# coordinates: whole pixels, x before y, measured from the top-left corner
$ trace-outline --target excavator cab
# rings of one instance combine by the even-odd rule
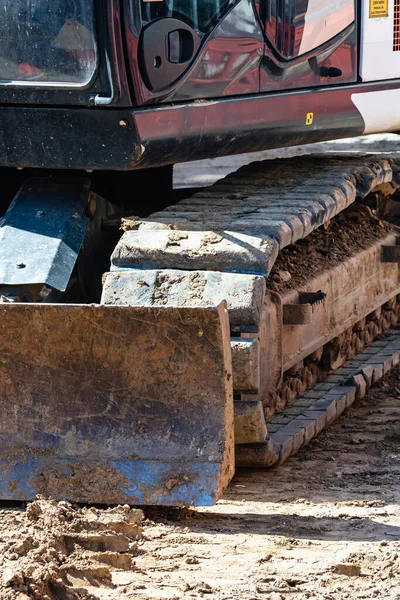
[[[362,131],[362,118],[347,93],[327,111],[326,95],[317,111],[320,118],[306,123],[306,115],[312,113],[322,97],[312,91],[336,90],[340,85],[356,84],[360,77],[358,55],[363,66],[363,40],[358,23],[367,9],[367,1],[265,0],[123,0],[101,0],[97,2],[34,0],[3,0],[0,4],[0,126],[5,135],[0,144],[0,166],[14,168],[59,169],[119,172],[163,167],[182,161],[294,143],[304,143],[341,136],[350,128],[350,135]],[[287,95],[282,101],[272,94],[304,90],[298,115]],[[146,183],[150,188],[156,177],[150,176]],[[279,133],[273,130],[279,122]]]
[[[126,0],[122,3],[106,0],[100,2],[33,0],[4,0],[0,7],[1,29],[1,84],[6,88],[25,87],[27,101],[43,104],[47,95],[30,94],[26,87],[38,90],[60,89],[59,95],[51,98],[57,104],[65,99],[60,90],[69,88],[70,103],[78,99],[81,105],[94,100],[82,92],[102,88],[111,94],[110,104],[128,103],[132,106],[148,103],[254,93],[261,91],[303,87],[325,83],[327,77],[340,77],[340,83],[355,81],[357,40],[355,33],[356,3],[352,0],[315,2],[315,0],[284,2],[277,0],[209,0],[202,2],[195,0]],[[74,88],[81,91],[78,97],[73,93]],[[112,85],[120,83],[113,91]]]

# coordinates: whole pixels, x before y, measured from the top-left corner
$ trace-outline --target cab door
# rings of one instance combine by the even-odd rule
[[[239,95],[259,92],[259,71],[264,49],[263,27],[258,15],[256,3],[252,0],[125,0],[126,45],[137,104],[168,101],[213,98],[229,95]]]
[[[357,81],[357,51],[356,6],[355,0],[262,0],[262,17],[265,35],[265,49],[261,72],[261,90],[266,91],[348,83]]]

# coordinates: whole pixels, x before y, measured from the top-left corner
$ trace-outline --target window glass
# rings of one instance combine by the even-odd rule
[[[335,37],[353,23],[355,18],[355,0],[264,0],[268,7],[265,32],[269,40],[284,59],[291,59],[311,51]]]
[[[355,17],[355,11],[354,0],[309,0],[305,18],[305,25],[299,50],[299,54],[303,54],[310,51],[328,41],[337,35],[352,23]]]
[[[0,83],[17,82],[40,84],[62,84],[82,86],[88,83],[95,73],[97,62],[94,23],[94,3],[87,0],[2,0],[0,7]]]
[[[201,36],[207,34],[215,25],[228,8],[236,3],[238,0],[167,0],[159,1],[152,0],[142,2],[142,18],[145,25],[156,19],[168,17],[181,18],[197,32]]]

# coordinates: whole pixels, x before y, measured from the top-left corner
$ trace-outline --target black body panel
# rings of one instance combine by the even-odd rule
[[[188,67],[193,57],[199,49],[201,41],[196,32],[187,24],[177,19],[160,19],[143,30],[142,34],[140,51],[142,76],[148,88],[154,91],[162,90],[180,77]]]
[[[112,111],[108,109],[70,108],[14,107],[1,107],[0,112],[0,166],[27,167],[57,169],[130,169],[138,160],[137,152],[140,146],[131,112],[123,109]]]
[[[298,144],[302,144],[362,134],[364,130],[364,121],[350,98],[353,92],[400,88],[400,83],[390,82],[382,85],[372,84],[276,94],[266,94],[222,99],[218,102],[191,103],[127,110],[18,107],[4,107],[0,109],[0,128],[3,134],[0,140],[0,166],[14,167],[125,170],[166,165],[172,163]],[[307,125],[307,114],[314,112],[313,122]]]

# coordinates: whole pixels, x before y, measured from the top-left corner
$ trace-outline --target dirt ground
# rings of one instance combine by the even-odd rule
[[[369,247],[373,243],[387,236],[393,227],[387,222],[379,219],[371,213],[368,207],[357,204],[353,204],[338,215],[323,227],[315,230],[305,238],[301,239],[281,250],[267,279],[267,287],[281,293],[289,289],[295,289],[305,284],[310,278],[310,272],[314,278],[329,269],[341,264],[360,251]],[[286,273],[287,278],[282,278],[281,273]]]
[[[218,600],[255,599],[283,600],[326,599],[337,600],[352,598],[400,600],[400,374],[397,370],[310,445],[282,466],[270,471],[242,471],[237,474],[222,500],[214,508],[190,510],[145,510],[146,519],[141,521],[141,513],[126,507],[115,509],[75,508],[42,500],[24,507],[2,505],[0,513],[0,569],[2,576],[0,598],[9,600],[33,598],[61,600],[130,599],[145,600],[207,598]]]

